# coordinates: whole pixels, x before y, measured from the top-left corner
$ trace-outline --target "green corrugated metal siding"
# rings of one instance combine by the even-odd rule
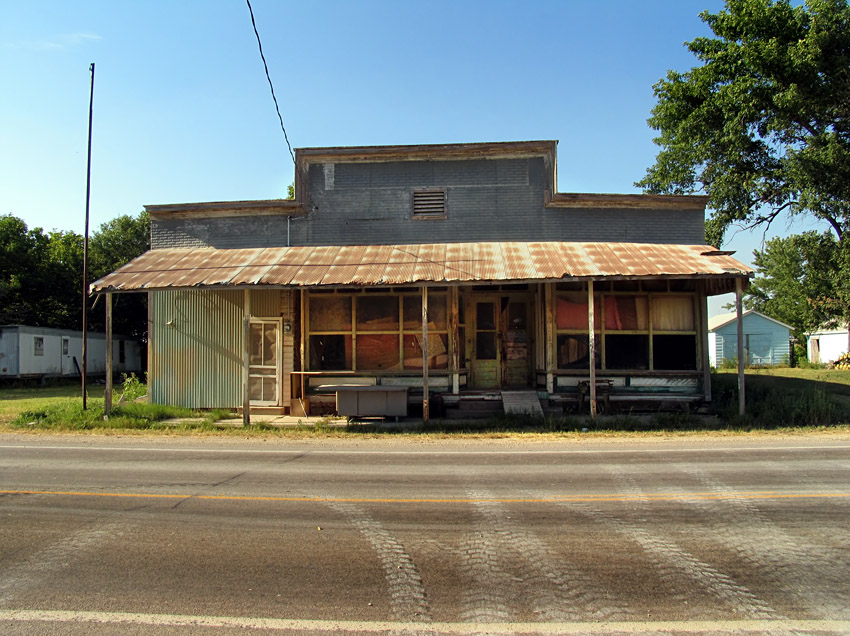
[[[252,316],[267,318],[272,317],[277,318],[281,316],[281,294],[280,290],[274,289],[272,290],[255,290],[251,292],[251,312]]]
[[[242,389],[243,291],[182,290],[174,291],[152,292],[151,357],[149,364],[151,396],[155,403],[175,404],[196,408],[234,407],[240,406]]]

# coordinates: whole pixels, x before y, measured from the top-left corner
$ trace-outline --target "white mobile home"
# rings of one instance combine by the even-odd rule
[[[0,377],[18,378],[41,377],[80,376],[82,363],[82,331],[18,325],[0,326]],[[116,334],[113,338],[113,368],[117,373],[142,372],[140,345],[136,341]],[[105,334],[89,332],[88,336],[87,375],[96,375],[105,373]]]

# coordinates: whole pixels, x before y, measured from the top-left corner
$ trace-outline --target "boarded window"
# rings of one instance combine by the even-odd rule
[[[421,295],[417,293],[398,295],[375,289],[375,294],[308,294],[308,322],[309,368],[316,371],[332,371],[345,370],[379,372],[422,369],[422,351],[421,347],[422,317]],[[428,351],[429,369],[448,369],[447,294],[429,295]]]
[[[356,361],[358,369],[379,370],[398,370],[400,353],[399,348],[399,336],[395,334],[359,334],[356,340]]]
[[[429,294],[428,301],[428,318],[430,326],[438,330],[443,330],[447,329],[447,297],[444,295],[433,295]],[[421,330],[422,320],[422,312],[421,295],[414,296],[405,296],[403,299],[403,317],[405,330]]]
[[[344,296],[334,296],[316,297],[311,295],[309,310],[309,328],[311,332],[322,331],[351,331],[351,298]]]
[[[356,323],[358,331],[397,331],[399,322],[398,298],[393,296],[358,297],[356,311]]]
[[[447,335],[428,333],[428,369],[448,369],[448,358]],[[404,369],[409,370],[421,370],[423,365],[422,342],[422,336],[409,334],[404,336]]]

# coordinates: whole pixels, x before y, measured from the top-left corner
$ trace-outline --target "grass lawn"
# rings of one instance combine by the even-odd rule
[[[409,433],[441,435],[472,434],[479,436],[498,436],[532,433],[570,434],[591,429],[596,432],[636,431],[655,432],[784,430],[793,429],[829,429],[850,432],[850,370],[767,368],[746,370],[747,415],[738,416],[737,375],[734,370],[722,370],[712,375],[712,416],[698,416],[680,413],[663,413],[638,417],[627,414],[604,417],[589,425],[587,418],[572,416],[548,419],[544,422],[523,416],[503,416],[486,421],[463,422],[433,421],[417,429],[405,429]],[[225,411],[199,412],[184,408],[152,404],[128,404],[116,407],[108,421],[103,419],[103,385],[89,385],[88,411],[83,411],[79,385],[75,383],[43,387],[15,388],[0,386],[0,432],[18,430],[86,431],[94,430],[249,434],[270,435],[324,435],[343,436],[387,433],[383,427],[357,425],[331,431],[325,426],[306,426],[283,430],[269,425],[255,424],[249,430],[218,426],[217,421],[229,414]],[[116,384],[114,399],[116,404],[123,388]]]
[[[0,425],[7,425],[21,412],[40,409],[50,406],[59,406],[77,403],[82,404],[80,383],[63,384],[41,387],[22,387],[12,388],[0,387]],[[88,397],[87,404],[93,407],[97,406],[102,409],[105,385],[89,385],[87,393]]]

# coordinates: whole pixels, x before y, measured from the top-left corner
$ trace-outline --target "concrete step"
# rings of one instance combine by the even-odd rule
[[[521,390],[519,391],[501,391],[503,409],[506,414],[523,414],[535,416],[544,417],[544,415],[540,401],[536,391]]]

